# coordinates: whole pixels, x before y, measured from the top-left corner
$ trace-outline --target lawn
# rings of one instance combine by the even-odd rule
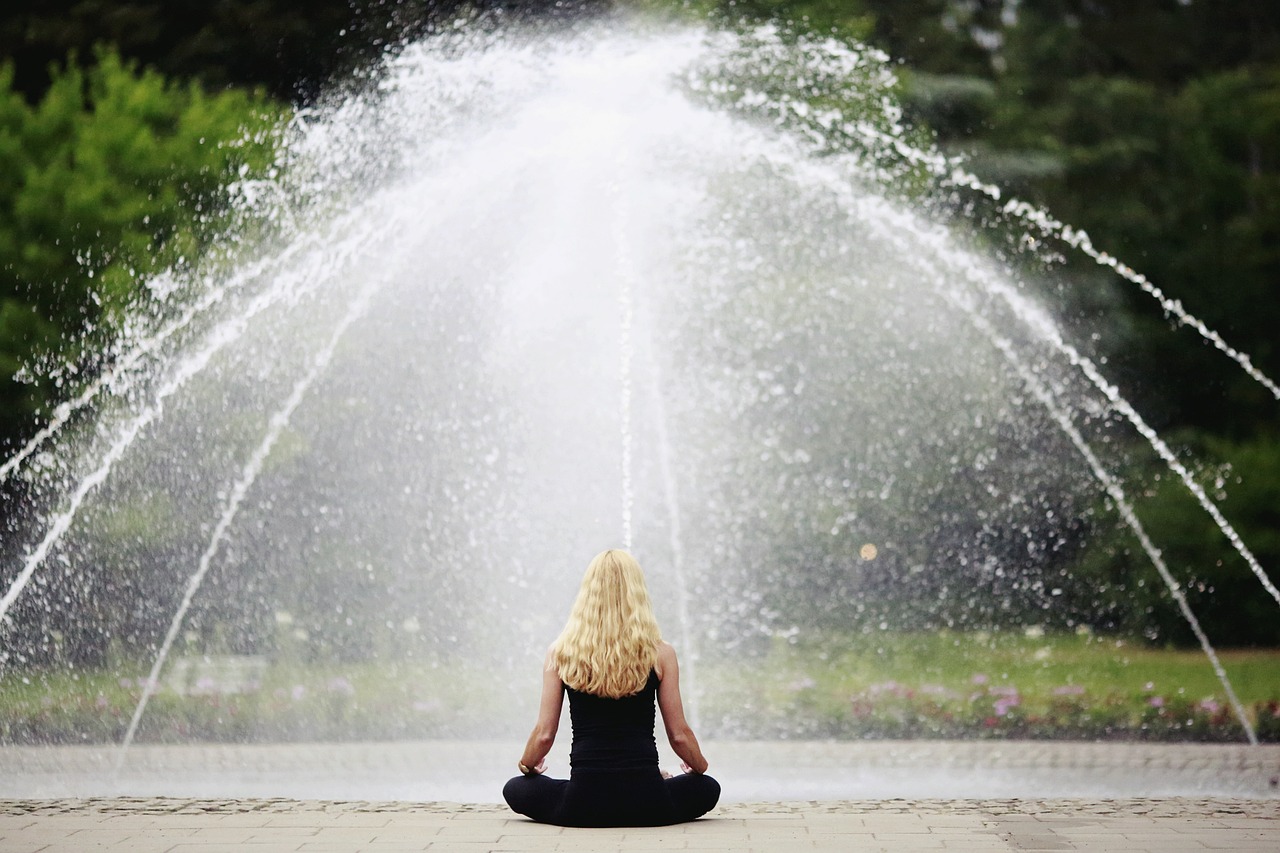
[[[1086,635],[1042,635],[1034,631],[1018,633],[901,633],[776,637],[753,649],[686,662],[684,688],[704,738],[1035,738],[1241,741],[1246,738],[1207,659],[1197,651],[1154,648],[1130,640]],[[138,733],[138,741],[272,741],[496,737],[522,733],[533,720],[537,673],[500,674],[474,664],[273,664],[260,659],[176,661],[156,689]],[[141,677],[118,672],[8,672],[0,683],[0,743],[119,743],[142,691]],[[1230,650],[1220,654],[1238,696],[1263,740],[1280,741],[1280,650]]]

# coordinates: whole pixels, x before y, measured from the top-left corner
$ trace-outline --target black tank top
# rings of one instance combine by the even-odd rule
[[[637,694],[615,699],[584,693],[564,685],[569,698],[573,737],[570,758],[572,771],[609,772],[637,770],[657,767],[658,758],[654,733],[656,692],[660,680],[652,670],[645,685]]]

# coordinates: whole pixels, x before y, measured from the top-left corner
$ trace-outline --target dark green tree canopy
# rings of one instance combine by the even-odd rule
[[[103,49],[88,67],[75,60],[54,74],[46,93],[33,106],[11,88],[13,65],[0,66],[0,206],[0,433],[9,440],[30,430],[35,415],[60,395],[58,389],[15,381],[19,369],[41,355],[81,361],[80,347],[91,339],[102,345],[117,318],[140,298],[142,278],[184,252],[198,250],[195,222],[216,209],[225,184],[241,165],[260,167],[270,160],[270,136],[261,135],[280,119],[277,109],[260,98],[238,90],[210,95],[194,84],[182,86]]]
[[[95,44],[110,43],[124,55],[179,79],[198,80],[209,88],[261,86],[277,98],[288,101],[308,100],[332,77],[378,57],[385,50],[464,10],[510,15],[573,16],[607,4],[590,0],[308,0],[304,3],[287,0],[8,0],[0,17],[0,56],[12,59],[17,69],[13,87],[30,98],[38,98],[49,82],[48,69],[74,51],[86,56]]]

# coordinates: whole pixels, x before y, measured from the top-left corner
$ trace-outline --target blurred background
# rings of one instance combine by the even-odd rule
[[[219,3],[10,0],[0,19],[0,459],[13,459],[97,379],[120,367],[139,331],[200,300],[200,273],[248,245],[285,245],[254,193],[283,193],[282,212],[306,207],[308,158],[293,132],[316,116],[365,107],[356,146],[377,144],[377,96],[423,44],[447,44],[454,31],[555,33],[550,52],[595,40],[594,21],[641,20],[747,35],[743,68],[724,60],[726,78],[790,74],[765,67],[760,43],[787,47],[794,71],[809,56],[873,56],[889,101],[874,113],[915,149],[953,158],[976,177],[1088,233],[1094,247],[1133,267],[1272,377],[1280,375],[1280,6],[1263,0],[831,0],[827,2],[420,2],[416,0],[229,0]],[[710,733],[723,736],[1113,736],[1240,739],[1241,732],[1185,618],[1110,502],[1041,415],[1001,410],[1016,383],[979,344],[938,325],[930,302],[869,290],[855,311],[805,287],[838,274],[834,260],[792,253],[788,232],[818,244],[842,226],[766,175],[728,170],[707,190],[728,230],[677,217],[638,238],[650,270],[665,268],[661,247],[697,233],[706,270],[682,266],[683,284],[712,279],[745,240],[765,270],[790,270],[754,292],[750,269],[713,287],[655,293],[636,351],[609,352],[604,374],[651,345],[677,392],[660,405],[637,379],[634,483],[635,529],[641,557],[647,544],[669,634],[691,648]],[[5,616],[0,741],[120,741],[141,693],[157,690],[150,739],[275,739],[457,736],[507,727],[507,715],[472,710],[534,700],[524,687],[495,689],[476,666],[492,614],[516,623],[527,648],[498,662],[520,673],[553,636],[582,566],[616,529],[615,484],[573,486],[581,514],[602,530],[572,542],[550,593],[540,572],[566,552],[523,550],[531,538],[575,535],[535,488],[511,492],[541,469],[511,462],[511,423],[490,422],[532,396],[580,429],[597,413],[569,411],[577,386],[533,388],[515,340],[565,340],[565,330],[516,297],[510,323],[484,339],[499,271],[468,260],[499,255],[452,209],[440,230],[411,232],[423,245],[449,234],[458,252],[422,255],[439,276],[474,283],[467,293],[398,291],[375,307],[328,379],[324,409],[269,449],[270,489],[252,497],[265,520],[236,531],[180,632],[162,690],[146,675],[257,426],[308,363],[291,328],[346,320],[321,297],[269,326],[151,438],[150,458],[121,473],[84,512],[86,528]],[[1280,402],[1144,292],[1070,246],[1011,226],[1006,210],[954,187],[921,189],[907,157],[893,194],[968,224],[978,251],[1037,283],[1036,299],[1168,444],[1268,571],[1280,564]],[[1091,433],[1212,642],[1221,649],[1260,736],[1278,736],[1276,601],[1152,448],[1101,412]],[[57,446],[12,466],[0,484],[1,578],[10,590],[69,492],[50,487],[108,444],[93,420],[69,415],[81,457]],[[841,381],[858,347],[824,349],[822,319],[888,359],[865,388]],[[891,281],[904,253],[870,239],[856,280]],[[667,463],[684,471],[685,530],[704,537],[699,547],[673,539]],[[524,446],[562,447],[572,428],[535,416],[522,422]],[[440,104],[460,102],[445,60],[414,66]],[[743,387],[706,367],[727,364],[722,339],[750,349]],[[501,182],[465,192],[478,222],[503,207]],[[567,222],[566,247],[611,239],[585,212]],[[836,476],[852,464],[835,422],[853,424],[871,468]],[[416,461],[392,516],[381,486],[407,457]],[[490,383],[494,363],[468,356],[516,329],[497,356],[511,385]],[[423,262],[390,257],[370,274],[401,282]],[[470,169],[467,146],[411,154]],[[402,322],[436,343],[427,356],[394,338]],[[591,316],[590,298],[569,287],[548,296]],[[404,370],[370,390],[388,347]],[[164,497],[218,482],[180,512]],[[478,585],[503,595],[449,608],[418,603],[466,600]],[[308,455],[339,459],[352,443],[369,455],[316,469]],[[582,365],[594,354],[585,343],[547,357]],[[367,223],[319,240],[379,240]],[[678,179],[644,203],[679,208]],[[349,196],[368,158],[340,161]],[[520,90],[488,107],[519,118]],[[661,461],[681,441],[701,464]],[[835,96],[801,80],[815,110]],[[426,546],[399,522],[414,518],[431,531]],[[732,566],[686,579],[680,564]],[[771,687],[755,709],[748,682],[760,677]],[[894,351],[903,334],[938,352]],[[876,333],[860,325],[892,314],[898,327]],[[533,227],[514,206],[500,228]],[[996,412],[968,436],[973,407]],[[538,193],[511,176],[512,197]],[[294,371],[253,373],[267,359]],[[778,30],[751,48],[760,23]],[[754,219],[763,198],[776,219]]]

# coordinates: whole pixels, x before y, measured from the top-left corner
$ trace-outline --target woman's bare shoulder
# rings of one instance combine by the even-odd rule
[[[666,672],[670,671],[677,667],[677,656],[674,647],[668,642],[664,640],[659,642],[657,649],[657,660],[654,668],[659,680],[663,679]]]

